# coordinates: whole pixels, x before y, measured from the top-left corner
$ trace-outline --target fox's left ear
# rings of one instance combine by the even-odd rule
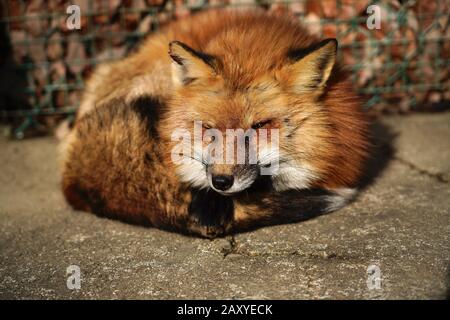
[[[291,52],[289,56],[291,63],[287,65],[288,77],[295,89],[300,92],[304,92],[311,91],[323,88],[330,76],[336,61],[336,56],[338,43],[336,39],[327,39],[309,48]]]
[[[175,86],[186,85],[197,79],[211,77],[215,75],[215,71],[214,67],[215,59],[214,57],[195,50],[191,48],[187,45],[179,41],[172,41],[169,45],[169,54],[173,61],[172,72],[172,78]]]

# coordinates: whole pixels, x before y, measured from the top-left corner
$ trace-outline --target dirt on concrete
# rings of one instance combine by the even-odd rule
[[[450,113],[384,118],[378,128],[377,150],[381,157],[374,159],[364,190],[355,202],[341,210],[299,223],[269,227],[221,239],[205,240],[101,218],[88,213],[73,211],[65,202],[60,191],[57,159],[56,140],[49,137],[22,141],[0,140],[0,299],[45,299],[64,298],[73,299],[116,298],[139,299],[209,298],[236,299],[434,299],[448,298],[450,249]],[[77,265],[81,273],[81,289],[69,289],[67,267]]]

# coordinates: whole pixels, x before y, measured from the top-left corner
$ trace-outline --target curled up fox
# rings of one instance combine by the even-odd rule
[[[62,143],[62,189],[67,200],[75,209],[89,211],[100,215],[185,233],[213,237],[275,223],[299,221],[309,216],[335,210],[343,206],[353,198],[367,158],[367,122],[361,108],[361,104],[337,58],[337,41],[333,39],[320,40],[309,34],[297,20],[254,11],[218,11],[204,12],[175,22],[148,37],[137,52],[120,61],[99,66],[89,80],[73,127]]]

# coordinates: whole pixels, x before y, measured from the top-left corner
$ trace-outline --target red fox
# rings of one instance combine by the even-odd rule
[[[214,237],[273,223],[297,221],[308,215],[336,210],[353,198],[368,155],[368,123],[361,109],[361,102],[337,59],[337,41],[333,39],[320,40],[313,36],[296,20],[255,11],[234,11],[216,10],[203,12],[173,23],[147,38],[137,52],[120,61],[100,66],[89,80],[72,130],[62,144],[63,165],[62,188],[66,198],[73,208],[127,221],[207,237]],[[276,134],[275,152],[257,145],[255,161],[251,162],[248,150],[244,152],[243,161],[210,161],[200,153],[179,152],[187,144],[174,137],[174,133],[179,132],[201,138],[201,148],[216,140],[216,135],[204,139],[208,131],[225,134],[231,129],[253,130],[257,133],[265,131],[272,137]],[[270,174],[260,174],[275,161],[277,168]],[[226,145],[233,156],[241,146]],[[244,148],[249,146],[249,138],[245,137]],[[174,154],[185,161],[174,161]],[[200,131],[194,128],[200,122]]]

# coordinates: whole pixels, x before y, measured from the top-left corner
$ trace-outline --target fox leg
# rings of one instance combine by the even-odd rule
[[[231,231],[233,216],[233,200],[229,197],[223,196],[213,191],[201,190],[196,190],[191,192],[191,201],[188,208],[188,221],[187,225],[188,231],[208,238],[212,238],[223,235]]]

